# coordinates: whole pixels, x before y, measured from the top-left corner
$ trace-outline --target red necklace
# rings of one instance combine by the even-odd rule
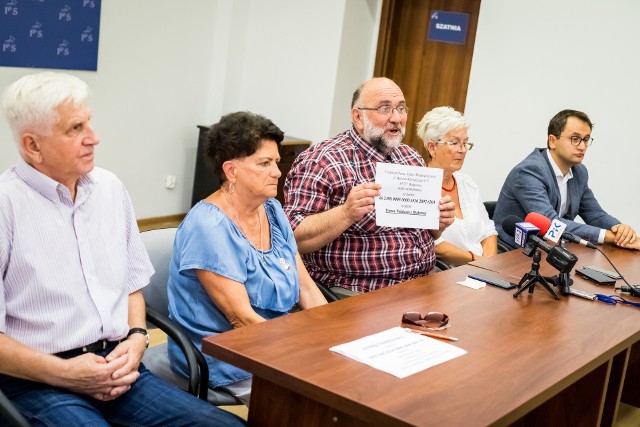
[[[450,188],[449,189],[444,187],[445,186],[440,187],[446,192],[451,192],[455,190],[457,186],[457,184],[456,180],[454,176],[452,176],[453,182],[453,186]]]

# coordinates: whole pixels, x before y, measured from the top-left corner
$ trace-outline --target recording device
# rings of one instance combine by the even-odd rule
[[[628,285],[623,285],[619,288],[615,288],[622,291],[620,292],[625,292],[630,294],[635,297],[640,297],[640,286]]]
[[[592,249],[598,248],[592,243],[565,230],[567,225],[556,218],[552,220],[541,214],[533,212],[527,215],[525,221],[532,223],[542,229],[545,228],[540,224],[549,224],[546,228],[548,229],[544,234],[544,238],[552,241],[556,244],[561,239],[582,245]]]
[[[532,217],[536,221],[540,221],[539,217],[545,218],[546,227],[540,228],[533,224],[527,221],[523,222],[516,216],[510,216],[506,217],[502,224],[503,230],[509,235],[515,237],[516,233],[520,234],[519,238],[521,242],[515,240],[518,245],[524,244],[523,252],[531,258],[536,248],[540,248],[548,254],[546,259],[548,263],[562,273],[569,273],[573,268],[578,260],[576,256],[560,246],[551,246],[538,236],[539,233],[545,234],[550,223],[549,219],[539,214]],[[531,214],[526,216],[529,220]],[[539,231],[535,232],[536,228]]]
[[[508,281],[480,274],[471,274],[467,277],[477,280],[481,281],[485,283],[505,289],[512,289],[518,286],[517,285]]]
[[[588,265],[583,267],[586,268],[597,271],[613,279],[620,279],[622,276],[616,272],[592,265]]]
[[[581,290],[573,288],[570,289],[570,294],[576,296],[590,300],[596,300],[597,298],[595,294],[591,293]]]
[[[599,285],[611,285],[615,284],[615,280],[597,271],[586,268],[581,269],[576,269],[576,274],[595,283]]]

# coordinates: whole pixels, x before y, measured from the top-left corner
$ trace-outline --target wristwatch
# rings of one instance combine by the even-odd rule
[[[146,349],[149,347],[150,337],[147,330],[142,328],[132,328],[128,331],[127,338],[133,334],[138,333],[144,335],[146,339],[145,348]]]

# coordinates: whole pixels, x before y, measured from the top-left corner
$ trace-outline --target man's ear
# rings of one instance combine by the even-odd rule
[[[36,134],[30,133],[24,133],[21,138],[20,145],[21,151],[27,162],[31,164],[34,163],[42,163],[42,155],[39,140]]]
[[[550,150],[555,150],[556,146],[556,143],[557,139],[555,135],[549,135],[548,138],[548,143],[547,145]]]
[[[356,130],[362,135],[364,132],[364,119],[363,114],[365,113],[364,111],[357,108],[358,107],[353,107],[351,111],[352,119],[352,123],[353,123]]]

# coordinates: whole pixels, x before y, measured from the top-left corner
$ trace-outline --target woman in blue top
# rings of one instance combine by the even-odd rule
[[[207,152],[221,183],[221,188],[193,207],[177,230],[168,286],[170,316],[182,325],[195,345],[200,348],[204,337],[285,315],[297,302],[304,309],[327,303],[301,261],[290,225],[276,197],[278,179],[281,175],[277,164],[280,160],[278,148],[284,133],[267,118],[246,111],[225,115],[208,133]],[[205,355],[210,369],[209,386],[226,388],[248,405],[251,373]],[[182,353],[174,342],[170,341],[168,349],[172,368],[186,377],[186,362]]]

